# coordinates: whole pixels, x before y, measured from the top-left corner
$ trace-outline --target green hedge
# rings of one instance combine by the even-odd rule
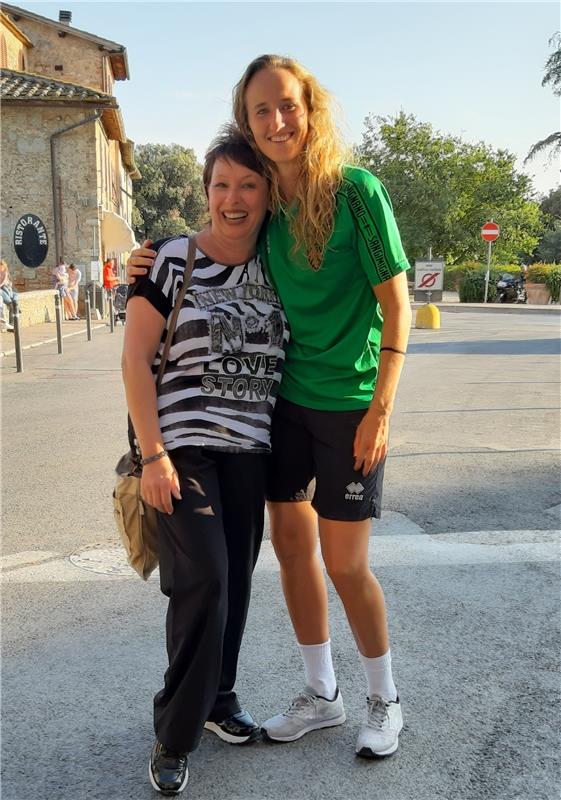
[[[446,267],[444,277],[444,290],[449,291],[459,291],[460,286],[463,281],[465,276],[472,273],[478,273],[482,271],[485,273],[486,269],[486,265],[481,262],[473,261],[469,261],[462,264]],[[491,269],[500,274],[506,273],[518,276],[522,273],[519,265],[507,264],[494,267]]]
[[[484,296],[484,282],[486,267],[484,263],[476,261],[468,261],[461,264],[450,266],[445,266],[443,287],[445,291],[459,291],[461,302],[483,302]],[[554,302],[559,302],[561,290],[561,265],[557,264],[535,263],[529,267],[527,277],[529,282],[546,284],[549,289]],[[488,300],[492,302],[496,295],[495,285],[501,274],[506,273],[517,276],[521,276],[521,266],[514,264],[504,264],[491,267]],[[415,273],[414,266],[407,271],[407,280],[414,281]],[[463,299],[476,297],[481,299]]]
[[[469,303],[484,303],[486,268],[481,266],[479,270],[471,269],[465,272],[462,276],[459,283],[459,298],[460,302]],[[491,269],[490,274],[488,292],[488,302],[494,302],[496,298],[496,282],[504,272],[510,271],[501,267],[500,269]],[[518,268],[518,274],[521,269]]]

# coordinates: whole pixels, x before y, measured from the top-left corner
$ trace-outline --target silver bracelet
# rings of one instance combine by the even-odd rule
[[[168,456],[168,452],[165,450],[161,450],[161,451],[151,456],[146,458],[142,458],[140,462],[142,466],[145,466],[156,461]]]

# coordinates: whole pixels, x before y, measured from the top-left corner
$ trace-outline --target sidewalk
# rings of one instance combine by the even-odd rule
[[[444,291],[442,300],[433,302],[441,311],[448,312],[475,312],[511,314],[515,313],[561,315],[561,304],[536,305],[520,304],[478,303],[460,303],[458,292]],[[412,301],[412,307],[415,311],[426,303],[422,301]]]
[[[47,343],[56,342],[57,338],[56,325],[55,321],[21,328],[22,349],[27,350]],[[86,320],[72,321],[63,321],[63,338],[81,335],[86,339]],[[15,354],[14,332],[1,332],[0,337],[0,357],[8,356]],[[108,327],[110,322],[103,320],[92,320],[92,330]]]

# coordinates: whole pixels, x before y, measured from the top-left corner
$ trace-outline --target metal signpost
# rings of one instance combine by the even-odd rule
[[[440,259],[432,259],[428,260],[415,260],[415,273],[414,296],[415,301],[427,299],[430,304],[432,298],[437,301],[442,300],[443,281],[444,269],[444,260]]]
[[[498,225],[491,220],[483,225],[481,229],[481,237],[488,243],[487,262],[487,268],[485,278],[485,284],[484,303],[487,303],[490,271],[492,244],[500,235],[500,229]]]

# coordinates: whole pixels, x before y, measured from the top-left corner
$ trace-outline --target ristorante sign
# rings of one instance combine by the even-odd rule
[[[16,224],[14,232],[14,249],[19,260],[27,267],[35,268],[41,265],[44,261],[48,252],[48,238],[45,226],[40,218],[33,214],[29,213],[21,216]]]

